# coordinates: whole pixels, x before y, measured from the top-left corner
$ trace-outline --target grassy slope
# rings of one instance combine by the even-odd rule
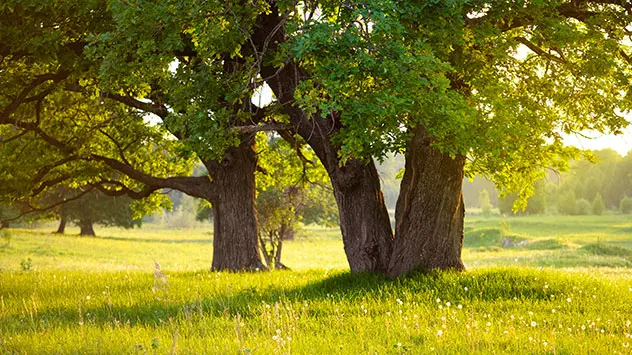
[[[210,236],[206,229],[183,231],[138,230],[134,231],[98,230],[104,237],[94,239],[52,235],[39,231],[13,231],[10,246],[0,247],[0,353],[171,353],[258,353],[262,354],[371,353],[567,353],[630,353],[632,310],[632,274],[627,267],[630,261],[631,239],[632,222],[625,216],[592,217],[553,217],[469,220],[464,258],[471,271],[462,274],[442,273],[392,281],[369,275],[349,275],[337,231],[318,229],[310,239],[287,243],[285,261],[297,271],[238,275],[206,271],[211,253]],[[21,271],[20,262],[31,259],[31,271]],[[546,265],[565,268],[561,271],[533,268]],[[162,272],[154,269],[153,258],[162,264]],[[517,265],[526,267],[491,267],[491,265]]]

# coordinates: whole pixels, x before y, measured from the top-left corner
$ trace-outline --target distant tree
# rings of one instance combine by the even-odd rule
[[[632,197],[626,196],[620,201],[620,206],[619,208],[621,213],[625,214],[629,214],[632,213]]]
[[[592,213],[595,215],[602,215],[605,209],[605,205],[602,197],[600,193],[597,193],[592,203]]]
[[[558,202],[558,212],[562,214],[569,215],[577,215],[577,209],[576,196],[573,191],[568,191],[560,195]]]
[[[61,219],[57,233],[63,233],[67,222],[73,223],[80,227],[80,235],[85,236],[95,236],[94,224],[98,224],[106,226],[116,226],[126,228],[131,228],[141,225],[141,216],[133,208],[134,200],[128,197],[122,196],[116,197],[108,196],[96,191],[93,191],[74,201],[61,205],[59,212]]]
[[[575,213],[578,215],[587,215],[591,214],[592,209],[592,205],[591,204],[588,200],[584,199],[578,199],[576,202]]]
[[[481,208],[483,215],[488,216],[491,214],[492,205],[490,201],[490,198],[489,193],[487,189],[484,188],[480,191],[479,196],[479,207]]]

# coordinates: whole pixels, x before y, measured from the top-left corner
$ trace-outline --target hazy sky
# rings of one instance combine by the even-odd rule
[[[578,135],[566,136],[565,143],[569,145],[573,145],[583,149],[600,149],[611,148],[615,150],[621,155],[625,155],[632,150],[632,127],[629,127],[624,130],[624,134],[615,136],[616,135],[605,135],[597,133],[586,133],[591,139],[584,138]]]

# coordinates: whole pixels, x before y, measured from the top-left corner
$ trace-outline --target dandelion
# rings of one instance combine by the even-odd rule
[[[536,327],[537,325],[538,324],[534,321],[532,321],[531,324],[532,327]]]

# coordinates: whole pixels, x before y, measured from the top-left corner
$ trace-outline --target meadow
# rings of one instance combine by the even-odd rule
[[[623,215],[565,217],[558,216],[467,218],[463,255],[468,271],[421,274],[395,280],[372,275],[349,275],[338,229],[307,227],[302,236],[285,244],[283,262],[293,270],[242,274],[209,271],[213,237],[209,225],[187,230],[166,230],[150,225],[134,230],[98,227],[96,238],[78,237],[71,227],[66,235],[51,234],[52,226],[33,229],[11,229],[0,241],[0,353],[19,354],[75,353],[184,354],[423,354],[427,353],[590,354],[632,354],[632,217]]]

